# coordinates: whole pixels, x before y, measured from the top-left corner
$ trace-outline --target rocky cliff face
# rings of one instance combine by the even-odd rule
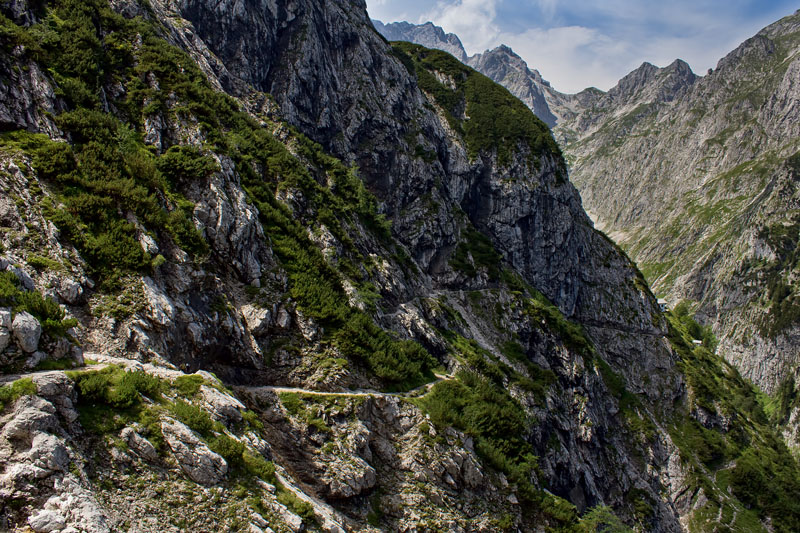
[[[798,149],[796,72],[798,65],[797,13],[770,26],[732,52],[708,75],[699,79],[680,61],[660,70],[646,63],[573,119],[560,125],[559,137],[567,140],[566,153],[572,164],[572,177],[582,192],[585,204],[603,229],[614,235],[637,261],[654,287],[674,304],[683,299],[698,303],[697,313],[721,338],[721,352],[757,385],[770,392],[795,373],[797,330],[793,285],[793,255],[797,239],[794,214],[796,201],[794,160]]]
[[[3,92],[9,111],[3,119],[0,183],[3,189],[0,313],[3,366],[0,494],[4,526],[37,531],[298,530],[485,531],[621,527],[620,520],[649,531],[755,526],[768,519],[787,532],[797,522],[791,507],[793,462],[760,420],[753,393],[710,352],[687,345],[689,323],[661,313],[641,275],[620,249],[591,226],[548,129],[509,93],[446,54],[411,46],[389,46],[374,30],[362,2],[91,1],[4,4],[0,38],[3,78],[20,81]],[[745,476],[752,472],[777,479],[766,503],[747,499]],[[735,461],[752,455],[776,462],[762,465]],[[728,493],[723,477],[736,480]]]

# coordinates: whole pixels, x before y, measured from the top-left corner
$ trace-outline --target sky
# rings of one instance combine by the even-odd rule
[[[607,91],[622,77],[646,61],[663,68],[679,58],[687,61],[696,74],[704,74],[729,52],[764,27],[800,8],[797,0],[475,0],[367,0],[369,15],[386,23],[400,21],[419,23],[431,21],[460,37],[469,55],[503,44],[509,45],[559,91],[574,93],[591,86]]]

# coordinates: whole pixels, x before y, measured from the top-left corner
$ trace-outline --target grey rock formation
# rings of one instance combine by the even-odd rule
[[[55,407],[49,402],[35,396],[23,396],[16,404],[12,415],[0,432],[0,437],[8,441],[28,441],[37,433],[54,431],[59,426]]]
[[[0,308],[0,353],[7,348],[11,341],[12,319],[11,310],[7,308]]]
[[[385,24],[378,20],[372,20],[377,31],[391,41],[406,41],[416,43],[432,49],[438,49],[449,53],[462,62],[466,63],[468,57],[459,37],[451,33],[445,33],[443,29],[430,22],[421,25],[411,24],[407,22],[396,22]]]
[[[120,434],[120,437],[125,440],[129,447],[145,461],[154,462],[158,460],[158,453],[154,446],[146,439],[140,435],[131,427],[125,427]]]
[[[70,279],[65,278],[60,281],[57,291],[58,296],[68,304],[74,305],[78,303],[83,294],[83,288],[80,283]]]
[[[61,372],[46,372],[48,373],[38,374],[31,378],[37,389],[37,394],[48,401],[56,407],[58,415],[69,424],[75,422],[79,416],[75,406],[77,395],[74,382]]]
[[[526,485],[549,506],[572,516],[566,498],[582,511],[604,503],[644,531],[673,532],[711,500],[693,492],[700,482],[714,485],[693,451],[670,440],[674,424],[693,425],[679,360],[666,336],[667,326],[650,291],[627,256],[594,228],[566,174],[566,164],[544,128],[526,114],[539,134],[540,149],[525,142],[477,146],[462,126],[475,126],[461,109],[449,109],[421,89],[408,57],[389,47],[373,29],[362,0],[252,2],[195,0],[152,0],[146,9],[129,0],[115,0],[111,5],[126,17],[141,15],[131,35],[113,32],[102,39],[121,39],[139,70],[128,71],[130,87],[102,82],[97,98],[136,136],[137,149],[155,161],[173,145],[196,146],[218,167],[157,196],[157,204],[183,208],[208,243],[208,255],[193,257],[169,236],[146,227],[135,208],[119,216],[130,224],[133,247],[162,255],[140,269],[124,270],[114,292],[89,277],[93,268],[52,224],[46,206],[58,204],[58,186],[36,170],[36,159],[16,146],[0,153],[0,196],[20,198],[0,205],[3,253],[30,273],[34,286],[53,288],[81,324],[74,331],[91,358],[150,375],[121,377],[113,366],[97,377],[59,373],[78,387],[46,374],[35,376],[40,395],[17,399],[0,431],[3,498],[23,498],[27,505],[11,518],[24,526],[35,505],[59,513],[74,529],[160,531],[167,525],[199,531],[230,527],[300,531],[310,513],[328,531],[361,530],[378,516],[383,530],[414,531],[424,522],[430,530],[493,531],[509,519],[519,531],[551,526],[552,517],[526,514]],[[485,443],[426,414],[426,401],[470,378],[475,370],[485,388],[518,415],[510,432],[532,455],[518,459],[524,480],[494,461]],[[365,356],[347,348],[345,322],[363,318],[388,331],[387,350],[419,350],[389,338],[415,340],[446,368],[440,383],[399,394],[379,392],[397,384],[381,377]],[[199,119],[207,103],[191,99],[203,83],[191,60],[208,76],[210,87],[229,92],[233,119],[248,128],[231,134]],[[158,40],[156,49],[180,63],[179,71],[150,66],[140,50],[160,35],[190,54],[187,58]],[[25,267],[29,243],[60,262],[57,273]],[[341,178],[348,165],[377,200],[377,210],[391,221],[391,231],[372,210],[373,196]],[[428,72],[445,86],[457,86],[458,63],[453,68]],[[73,303],[57,292],[67,278],[84,288]],[[143,116],[123,113],[140,89],[146,93]],[[465,414],[491,426],[493,401]],[[167,78],[186,73],[195,78],[166,93]],[[104,413],[97,421],[75,417],[75,406]],[[695,409],[697,420],[723,432],[717,418]],[[140,410],[134,423],[117,410],[131,402]],[[598,102],[604,95],[591,90],[574,97],[578,102]],[[54,461],[27,455],[34,440]],[[497,250],[488,267],[474,245]],[[152,34],[140,31],[150,18],[159,20]],[[459,253],[475,272],[457,266]],[[47,131],[31,117],[30,131]],[[53,339],[52,349],[61,354],[66,346]],[[229,395],[211,370],[236,392]],[[252,483],[238,484],[244,470]],[[73,132],[66,141],[80,150]],[[239,105],[250,117],[232,112]],[[194,513],[177,516],[188,505]]]
[[[219,455],[210,450],[208,446],[204,443],[184,424],[174,419],[165,419],[161,426],[166,441],[180,466],[190,479],[204,485],[214,485],[220,482],[228,472],[228,466],[225,460]]]
[[[237,399],[214,388],[207,385],[201,385],[200,392],[203,401],[207,409],[215,419],[228,424],[235,424],[242,421],[242,412],[246,407]]]
[[[63,516],[56,512],[51,510],[39,510],[38,512],[30,516],[28,523],[32,530],[38,533],[48,533],[56,531],[60,531],[65,528],[66,522]]]
[[[12,325],[12,329],[15,341],[22,351],[29,353],[36,352],[38,347],[42,332],[41,325],[35,317],[28,313],[23,311],[15,316]]]

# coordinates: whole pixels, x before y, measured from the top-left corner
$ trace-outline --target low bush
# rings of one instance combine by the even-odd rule
[[[212,435],[215,425],[209,414],[198,407],[183,400],[179,399],[174,402],[170,409],[171,414],[194,431],[205,437],[209,437]]]
[[[302,518],[305,524],[312,524],[316,522],[316,516],[314,512],[313,506],[309,503],[297,497],[294,493],[287,489],[283,488],[277,494],[278,502],[284,505],[293,513]]]
[[[136,406],[141,403],[141,396],[145,395],[151,399],[160,399],[163,385],[159,379],[144,372],[138,371],[126,371],[118,367],[110,367],[97,371],[71,373],[79,393],[79,402],[100,405],[106,405],[121,409],[128,409]]]
[[[173,381],[173,386],[182,397],[191,398],[198,394],[201,387],[205,382],[201,375],[191,374],[189,375],[184,375],[180,376]]]
[[[17,380],[9,385],[0,386],[0,413],[4,410],[6,406],[11,404],[22,396],[37,394],[37,387],[30,378],[26,378]]]

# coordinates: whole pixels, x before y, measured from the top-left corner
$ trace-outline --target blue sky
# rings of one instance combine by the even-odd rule
[[[458,34],[470,55],[501,44],[508,44],[559,91],[576,92],[591,85],[607,91],[623,76],[645,61],[664,67],[679,57],[688,62],[696,73],[703,74],[727,53],[765,26],[800,8],[796,0],[534,0],[367,0],[369,15],[386,23],[403,20],[416,23],[431,21],[448,31]]]

